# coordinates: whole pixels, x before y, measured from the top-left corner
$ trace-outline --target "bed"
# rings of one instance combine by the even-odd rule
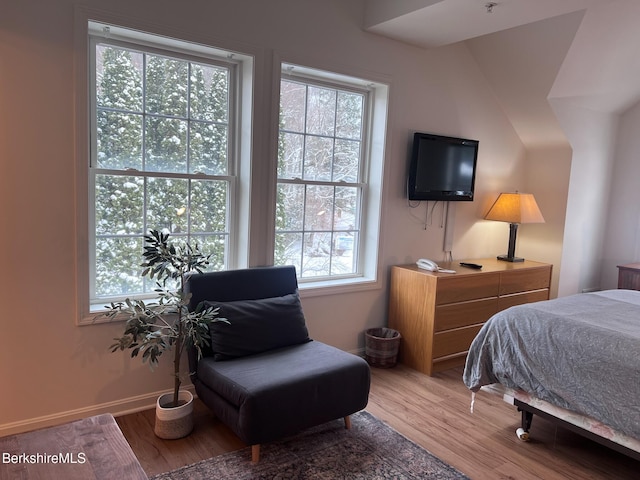
[[[467,357],[463,378],[465,384],[474,394],[481,389],[500,394],[522,412],[522,425],[518,433],[521,438],[526,439],[533,414],[541,415],[608,446],[640,460],[640,292],[629,290],[609,290],[570,296],[512,307],[496,314],[485,324],[473,341]]]

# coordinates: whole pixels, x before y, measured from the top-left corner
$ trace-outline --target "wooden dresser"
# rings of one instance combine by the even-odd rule
[[[436,273],[420,269],[414,265],[392,266],[389,305],[389,327],[398,330],[402,336],[399,358],[400,362],[428,375],[464,364],[470,344],[486,320],[499,311],[515,305],[549,299],[552,265],[531,261],[512,263],[491,258],[439,263],[441,268],[456,270],[456,274]],[[480,271],[460,266],[460,261],[484,265]]]

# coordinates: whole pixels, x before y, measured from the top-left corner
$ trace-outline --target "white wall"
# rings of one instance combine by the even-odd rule
[[[573,152],[565,225],[558,296],[562,296],[591,290],[600,289],[600,267],[604,236],[604,226],[607,222],[609,193],[617,124],[617,116],[609,113],[600,112],[575,105],[570,100],[560,99],[552,99],[552,104],[572,146]]]
[[[527,224],[519,226],[517,255],[527,258],[544,261],[553,265],[551,289],[550,298],[557,297],[560,277],[565,225],[565,214],[568,197],[568,186],[572,165],[572,149],[567,145],[564,146],[548,146],[527,149],[526,176],[526,191],[533,193],[545,220],[544,224]]]
[[[479,220],[496,193],[524,183],[524,149],[464,44],[426,51],[361,31],[363,4],[362,0],[231,0],[227,1],[91,0],[24,0],[5,4],[0,19],[0,133],[0,205],[4,232],[0,237],[0,263],[5,274],[0,299],[2,306],[0,338],[0,435],[106,411],[119,412],[152,404],[157,392],[170,387],[169,361],[153,374],[136,359],[107,351],[112,339],[120,333],[121,325],[76,326],[76,242],[86,241],[86,233],[76,231],[75,216],[74,101],[74,4],[145,23],[152,32],[208,41],[224,48],[243,48],[256,53],[256,78],[254,155],[263,156],[270,141],[271,80],[275,57],[302,59],[308,64],[346,73],[389,77],[391,86],[381,247],[382,288],[327,297],[304,298],[303,303],[312,337],[346,350],[357,351],[363,343],[362,332],[367,328],[386,324],[387,280],[389,265],[414,261],[420,257],[441,258],[444,232],[437,219],[426,229],[416,217],[425,215],[425,205],[414,210],[407,208],[404,191],[409,137],[416,130],[480,139],[477,202],[458,204],[455,219],[454,257],[492,256],[504,250],[507,236],[498,223]],[[251,256],[260,258],[260,244],[254,243]],[[256,191],[262,191],[257,177],[255,181]]]
[[[551,296],[556,297],[561,270],[560,264],[571,162],[571,147],[548,100],[549,93],[580,25],[584,11],[548,19],[472,39],[466,42],[472,54],[490,83],[499,102],[526,148],[523,175],[519,178],[507,172],[506,176],[510,183],[496,184],[493,199],[502,191],[533,193],[545,218],[545,224],[521,225],[518,230],[516,256],[550,263],[554,266],[551,287]],[[505,223],[500,228],[500,253],[506,253],[509,227]],[[501,177],[500,171],[496,171],[490,176],[494,182]]]
[[[640,129],[640,104],[637,104],[622,115],[619,122],[609,201],[608,218],[606,224],[602,260],[601,288],[617,288],[618,272],[617,265],[640,262],[640,203],[640,137],[638,133]]]
[[[633,0],[618,0],[594,5],[587,9],[551,89],[549,98],[573,150],[563,246],[559,295],[567,295],[583,291],[617,286],[612,279],[617,275],[616,258],[625,258],[624,263],[632,260],[632,252],[620,242],[638,236],[637,218],[629,224],[620,218],[636,215],[637,205],[632,201],[626,202],[618,197],[634,199],[633,194],[619,193],[625,181],[638,177],[630,149],[633,144],[634,114],[630,112],[626,125],[620,123],[620,113],[638,100],[638,76],[640,72],[640,58],[637,54],[640,3]],[[609,233],[614,224],[617,238]],[[621,125],[626,131],[617,133]]]

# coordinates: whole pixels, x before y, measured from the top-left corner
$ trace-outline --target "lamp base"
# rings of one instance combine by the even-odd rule
[[[524,258],[516,257],[505,255],[500,255],[496,257],[499,260],[511,262],[524,262]]]

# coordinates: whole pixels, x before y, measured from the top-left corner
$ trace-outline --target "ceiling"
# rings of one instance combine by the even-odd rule
[[[409,43],[428,48],[441,46],[535,22],[565,14],[582,10],[595,5],[611,3],[616,0],[393,0],[368,0],[364,20],[366,30]]]
[[[640,101],[640,0],[366,0],[364,30],[428,49],[436,48],[464,41],[491,85],[502,106],[525,145],[531,146],[557,141],[564,137],[550,104],[549,99],[560,99],[582,107],[607,113],[621,113]]]

